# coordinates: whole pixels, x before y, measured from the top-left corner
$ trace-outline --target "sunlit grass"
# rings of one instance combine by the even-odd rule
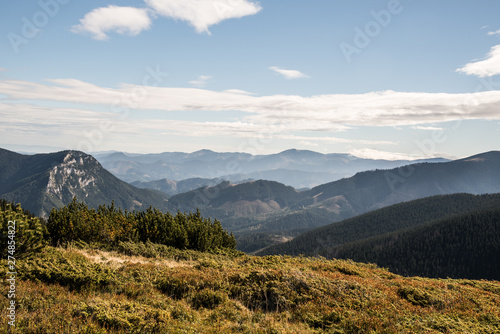
[[[282,256],[256,257],[236,253],[216,254],[180,250],[151,244],[123,244],[120,249],[113,251],[100,249],[86,245],[71,245],[65,248],[46,247],[43,251],[21,261],[18,266],[16,326],[11,333],[324,333],[500,333],[500,282],[491,281],[409,278],[395,275],[382,268],[367,264],[358,264],[351,261]],[[3,294],[0,299],[2,309],[6,309],[8,299]]]

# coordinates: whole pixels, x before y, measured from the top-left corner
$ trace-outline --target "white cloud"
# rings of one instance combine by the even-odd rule
[[[122,7],[110,5],[111,6],[97,8],[85,15],[83,19],[80,20],[80,24],[72,27],[72,32],[79,33],[90,33],[94,39],[101,40],[109,39],[107,33],[112,32],[134,36],[151,27],[151,20],[146,9],[130,7]]]
[[[469,75],[473,75],[481,77],[489,77],[500,74],[500,45],[495,45],[497,46],[492,47],[488,54],[486,59],[469,63],[464,66],[464,67],[457,69],[457,72],[461,72]]]
[[[364,148],[362,149],[356,149],[349,152],[350,154],[359,158],[368,159],[396,160],[416,160],[424,158],[423,156],[418,156],[418,157],[410,155],[404,153],[390,152],[382,151],[375,149]]]
[[[440,127],[428,126],[413,126],[412,129],[428,131],[443,131],[444,129]]]
[[[110,110],[130,109],[172,111],[200,110],[209,112],[216,111],[237,111],[247,113],[241,120],[247,123],[277,128],[281,127],[296,130],[321,132],[332,131],[345,131],[352,127],[365,126],[413,126],[468,119],[481,119],[500,120],[500,91],[489,91],[465,94],[396,92],[390,91],[359,94],[342,94],[320,95],[307,97],[292,95],[253,96],[233,91],[215,91],[196,88],[148,87],[137,85],[123,84],[118,88],[107,88],[72,79],[56,79],[47,84],[15,80],[0,80],[0,92],[11,100],[44,100],[109,106]],[[140,98],[134,98],[137,94],[141,91]]]
[[[496,31],[492,31],[488,32],[489,37],[490,36],[495,35],[500,35],[500,29]]]
[[[204,87],[207,83],[208,80],[211,79],[211,76],[201,75],[195,80],[189,81],[189,85],[190,84],[196,87]]]
[[[246,0],[145,0],[146,4],[158,14],[165,17],[186,21],[192,25],[198,33],[205,33],[210,34],[209,27],[228,19],[237,18],[257,14],[262,8],[259,4]]]
[[[269,69],[277,73],[278,73],[284,77],[289,80],[294,79],[304,78],[308,78],[308,76],[304,74],[299,71],[295,70],[290,70],[284,69],[274,66],[270,67],[269,68]]]
[[[235,94],[248,95],[256,95],[253,93],[242,90],[236,89],[226,89],[228,90],[224,90],[224,92]]]

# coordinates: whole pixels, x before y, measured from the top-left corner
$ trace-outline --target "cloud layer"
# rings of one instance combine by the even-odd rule
[[[390,126],[417,125],[450,121],[462,119],[500,119],[500,91],[491,91],[463,94],[398,92],[391,91],[374,92],[363,94],[338,94],[310,96],[284,95],[256,96],[244,94],[237,90],[217,91],[195,88],[153,87],[125,84],[116,89],[98,86],[78,80],[70,79],[56,79],[47,84],[15,80],[0,80],[0,91],[10,99],[19,100],[44,100],[109,106],[110,110],[130,109],[170,111],[187,111],[191,110],[212,112],[219,111],[239,111],[247,114],[242,120],[249,123],[287,126],[298,130],[311,131],[339,131],[358,126]]]
[[[469,94],[420,93],[386,91],[361,94],[338,94],[307,96],[285,95],[258,96],[236,89],[217,91],[195,88],[157,87],[123,84],[117,88],[102,87],[75,79],[55,79],[46,84],[16,80],[0,80],[0,132],[10,134],[3,139],[3,144],[13,145],[35,143],[56,147],[66,144],[66,149],[80,149],[88,152],[109,149],[141,152],[146,148],[156,147],[160,150],[179,149],[180,142],[185,151],[200,149],[200,144],[217,143],[218,150],[233,151],[245,151],[272,152],[273,148],[305,146],[323,148],[340,147],[357,155],[391,159],[402,158],[402,155],[388,152],[380,147],[396,148],[402,143],[370,135],[371,129],[360,135],[359,128],[390,127],[408,126],[419,131],[439,131],[441,122],[473,119],[500,120],[500,91],[489,91]],[[206,113],[201,121],[200,112]],[[418,159],[424,156],[411,156]]]
[[[135,36],[145,30],[150,29],[154,17],[161,16],[173,19],[186,21],[194,27],[198,33],[205,33],[210,34],[209,27],[228,19],[237,18],[256,14],[263,8],[257,4],[247,0],[144,0],[148,8],[141,8],[112,6],[97,8],[86,14],[79,24],[72,27],[72,32],[79,33],[90,33],[94,39],[101,40],[105,40],[109,38],[107,33],[114,32],[119,34]]]

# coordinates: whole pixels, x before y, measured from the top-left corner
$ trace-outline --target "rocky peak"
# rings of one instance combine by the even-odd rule
[[[54,162],[49,174],[49,178],[46,189],[46,194],[52,194],[61,199],[63,195],[76,196],[78,192],[85,190],[89,187],[95,186],[95,177],[93,174],[102,166],[91,156],[79,151],[67,151],[61,163]]]

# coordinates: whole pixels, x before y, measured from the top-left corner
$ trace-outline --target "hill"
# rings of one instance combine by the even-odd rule
[[[393,272],[405,275],[414,275],[430,277],[455,278],[490,279],[500,280],[500,269],[497,261],[500,256],[500,205],[494,209],[480,210],[433,222],[421,227],[408,230],[395,232],[385,236],[372,238],[319,251],[322,256],[341,258],[346,258],[374,263],[388,268]]]
[[[46,216],[53,207],[60,207],[70,202],[75,197],[93,207],[103,204],[110,204],[113,200],[116,205],[130,210],[148,207],[152,205],[164,210],[167,210],[166,201],[167,195],[147,189],[140,189],[118,179],[102,167],[93,157],[82,152],[74,151],[65,151],[47,154],[23,155],[0,148],[0,198],[21,203],[29,210],[39,215]]]
[[[16,263],[15,296],[0,295],[0,306],[5,309],[15,301],[15,327],[9,329],[14,333],[218,333],[377,333],[500,333],[500,285],[498,281],[413,278],[403,277],[372,265],[342,260],[331,260],[301,257],[295,258],[278,256],[256,257],[229,250],[217,250],[202,252],[146,242],[119,241],[115,244],[92,244],[70,241],[59,247],[50,246],[52,235],[42,230],[38,241],[47,240],[45,245],[39,243],[23,250],[24,257]],[[0,210],[2,236],[8,233],[4,218],[19,220],[22,228],[16,236],[20,240],[29,240],[35,230],[40,230],[40,221],[24,216],[22,208]],[[83,209],[81,219],[91,219]],[[1,258],[0,264],[7,268],[7,259]],[[107,215],[119,212],[108,208]]]
[[[388,170],[380,170],[361,172],[352,177],[333,182],[316,187],[307,192],[309,204],[313,201],[309,198],[314,198],[314,202],[319,202],[337,196],[344,196],[354,209],[358,212],[363,212],[410,200],[436,195],[459,193],[482,194],[500,192],[500,178],[497,173],[500,168],[500,152],[492,151],[463,159],[442,163],[421,163]]]
[[[169,199],[169,205],[176,210],[187,211],[198,207],[206,216],[216,216],[223,220],[227,218],[255,217],[284,212],[287,208],[298,200],[302,195],[293,188],[273,181],[258,180],[239,184],[232,184],[227,181],[221,183],[213,187],[204,187],[188,192],[174,196]]]
[[[161,191],[165,193],[170,196],[186,192],[207,186],[214,186],[226,180],[224,180],[217,178],[212,179],[194,178],[176,181],[165,179],[158,180],[146,182],[136,181],[130,183],[134,186],[143,189],[151,189]]]
[[[270,247],[262,251],[260,255],[281,254],[295,255],[304,254],[313,255],[325,253],[327,249],[335,248],[341,245],[362,240],[368,238],[408,229],[414,227],[424,225],[433,221],[485,209],[500,207],[500,194],[487,195],[453,194],[451,195],[439,195],[397,204],[377,210],[306,232],[288,242]]]

